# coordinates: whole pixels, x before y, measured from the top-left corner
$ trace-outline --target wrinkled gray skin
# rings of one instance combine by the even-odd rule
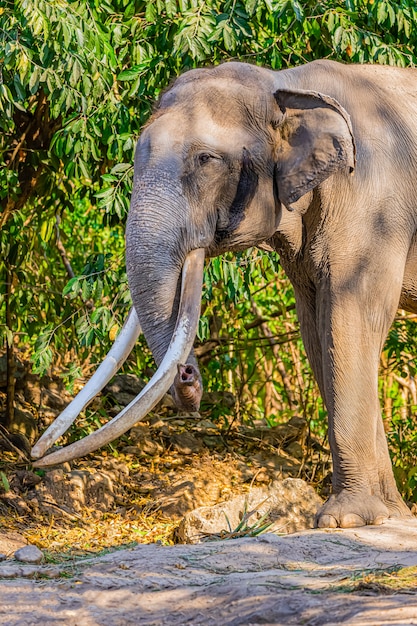
[[[325,60],[278,72],[234,62],[209,69],[193,70],[178,78],[160,100],[159,106],[142,134],[136,151],[134,188],[127,228],[127,266],[133,301],[146,338],[157,362],[161,361],[173,331],[178,303],[179,276],[187,252],[203,246],[210,257],[227,250],[240,250],[267,241],[280,255],[281,261],[295,289],[298,314],[306,350],[328,410],[330,441],[334,464],[333,494],[318,514],[317,525],[323,527],[344,527],[380,523],[385,517],[409,515],[395,485],[380,413],[378,394],[378,366],[381,349],[398,306],[417,313],[417,72],[389,67],[342,65]],[[198,407],[201,391],[198,371],[192,354],[185,370],[180,371],[173,390],[179,404],[186,408]],[[180,380],[182,375],[190,397],[184,395]]]

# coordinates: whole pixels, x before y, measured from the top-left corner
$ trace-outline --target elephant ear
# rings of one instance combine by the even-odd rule
[[[279,128],[281,136],[281,146],[277,157],[276,180],[279,199],[287,208],[339,169],[348,168],[351,173],[355,166],[355,144],[350,117],[344,108],[333,98],[316,92],[283,89],[276,92],[274,96],[284,116]]]

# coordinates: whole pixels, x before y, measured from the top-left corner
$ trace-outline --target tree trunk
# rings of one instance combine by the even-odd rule
[[[15,382],[15,371],[16,367],[15,363],[14,346],[14,341],[12,325],[11,303],[13,274],[9,266],[6,266],[6,327],[7,331],[6,346],[6,415],[4,425],[9,431],[14,421]]]

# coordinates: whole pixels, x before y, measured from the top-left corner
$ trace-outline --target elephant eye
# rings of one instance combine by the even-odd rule
[[[207,153],[203,153],[199,155],[199,160],[200,164],[205,164],[211,160],[213,158],[214,158],[213,156]]]

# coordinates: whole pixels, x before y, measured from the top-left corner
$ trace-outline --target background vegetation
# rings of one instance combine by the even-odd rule
[[[407,66],[417,63],[417,10],[414,0],[331,0],[300,2],[296,0],[156,0],[145,2],[134,0],[4,0],[0,9],[0,349],[5,352],[8,395],[5,424],[10,427],[13,421],[14,368],[17,350],[31,356],[34,371],[41,374],[57,366],[69,385],[97,363],[110,346],[130,306],[124,266],[124,225],[129,203],[134,145],[159,93],[176,75],[189,68],[238,59],[279,69],[323,57],[352,62],[384,63]],[[234,419],[254,421],[264,418],[271,425],[295,415],[305,415],[312,431],[324,438],[326,417],[300,341],[292,291],[276,256],[252,250],[237,257],[228,256],[211,261],[206,270],[205,293],[198,348],[208,391],[229,390],[237,400],[233,407],[220,404],[218,410],[229,423]],[[417,406],[414,357],[417,346],[414,318],[401,313],[388,339],[381,366],[381,396],[397,475],[406,497],[413,498],[417,468],[414,420]],[[126,367],[141,373],[152,366],[151,357],[141,342]]]

